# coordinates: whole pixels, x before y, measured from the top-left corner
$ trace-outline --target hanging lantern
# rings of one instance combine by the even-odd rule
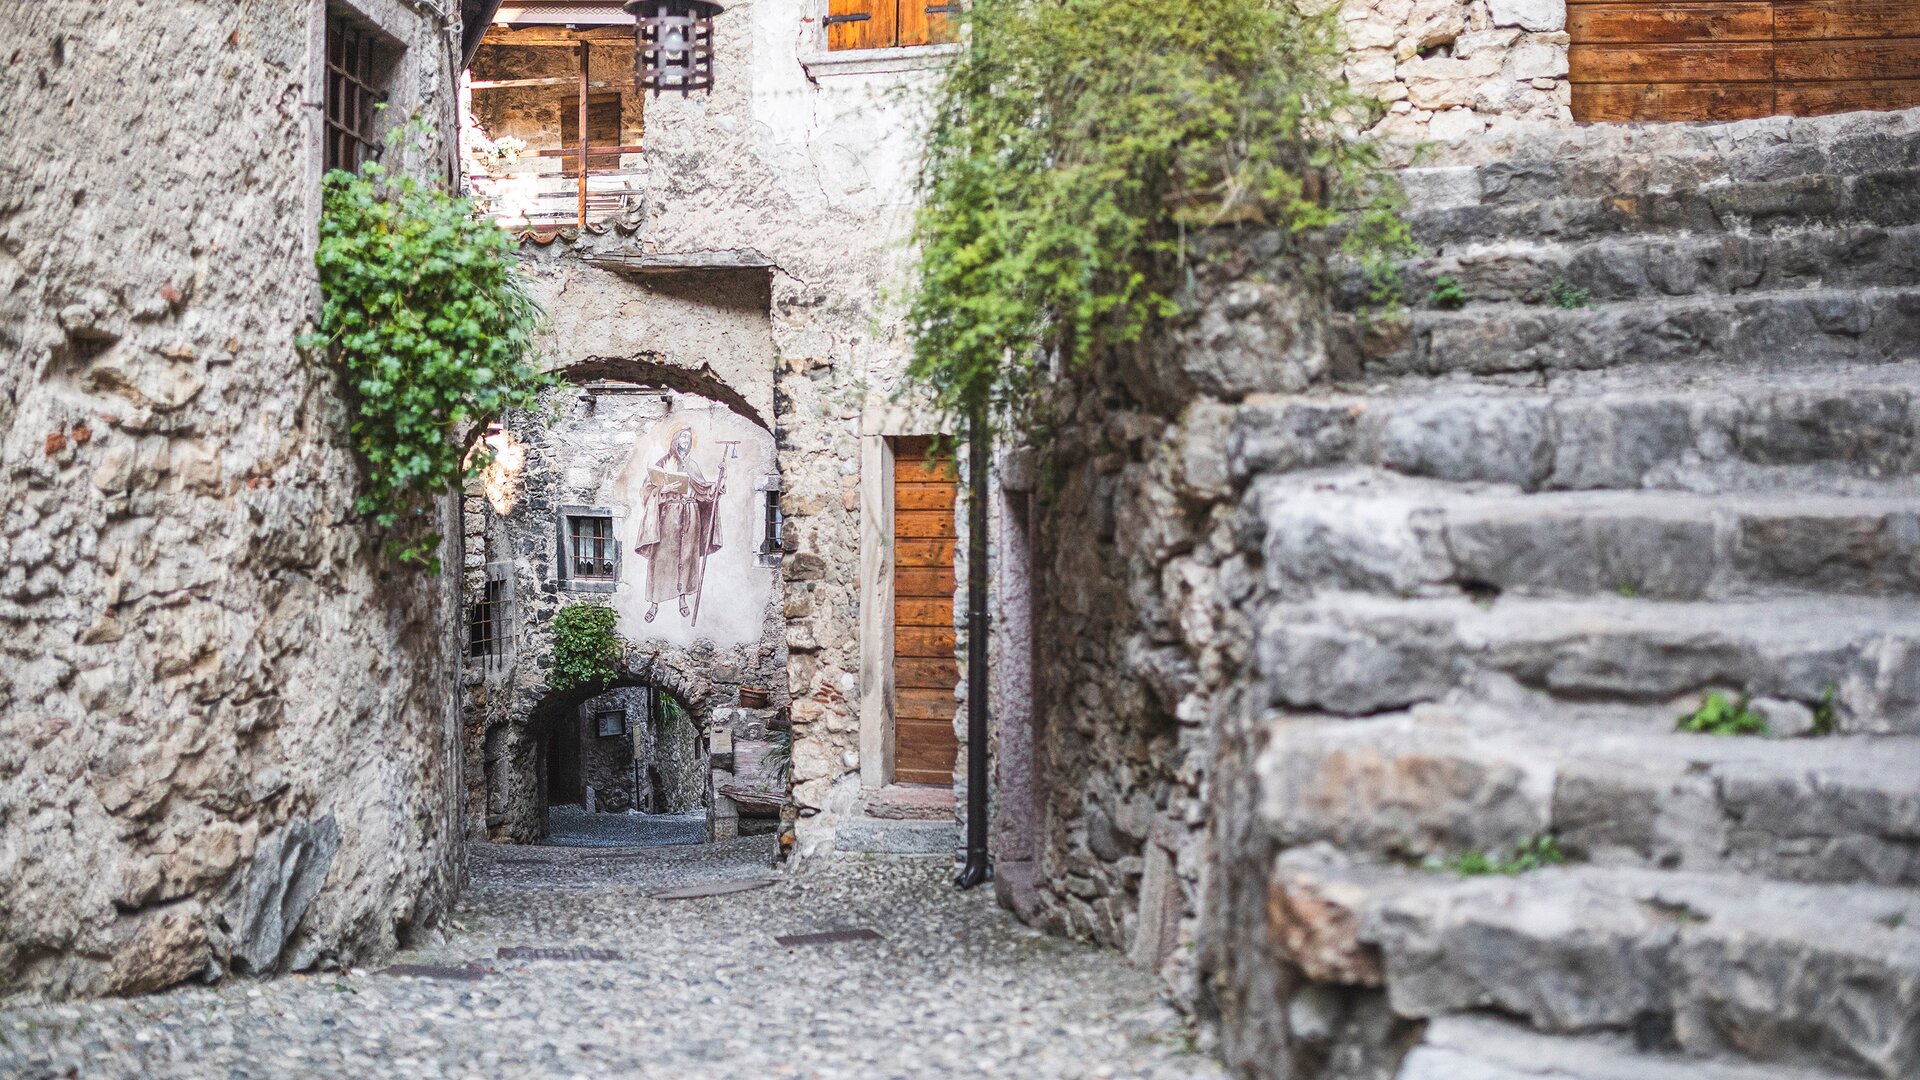
[[[636,86],[641,93],[651,89],[655,93],[678,91],[683,97],[695,90],[710,92],[713,85],[713,18],[723,10],[722,5],[711,0],[627,0],[623,8],[636,18]]]

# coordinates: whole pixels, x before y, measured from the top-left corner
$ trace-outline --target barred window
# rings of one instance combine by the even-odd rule
[[[505,580],[494,578],[485,581],[481,595],[472,606],[469,624],[469,639],[470,655],[475,658],[498,657],[504,644],[503,621],[505,602]]]
[[[385,86],[391,72],[393,52],[374,33],[341,13],[329,11],[326,26],[324,168],[354,171],[368,158],[377,158],[381,147],[375,130],[376,106],[386,101]]]
[[[611,516],[590,516],[580,515],[567,518],[569,579],[579,581],[617,581],[619,568],[618,544],[613,534],[613,522]]]

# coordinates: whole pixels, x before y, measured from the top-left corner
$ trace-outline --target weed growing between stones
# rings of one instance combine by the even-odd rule
[[[1587,308],[1591,306],[1591,295],[1589,290],[1575,285],[1564,278],[1558,278],[1550,284],[1548,291],[1550,300],[1555,307],[1568,310]]]
[[[1835,705],[1838,686],[1830,683],[1824,692],[1821,700],[1814,709],[1814,719],[1809,733],[1817,738],[1835,734],[1837,722],[1837,711]]]
[[[1680,717],[1676,727],[1679,732],[1727,736],[1768,735],[1768,726],[1764,718],[1749,708],[1750,696],[1742,695],[1736,705],[1721,692],[1710,692],[1700,707],[1694,712]]]
[[[1427,869],[1451,871],[1464,877],[1498,875],[1515,876],[1564,863],[1567,858],[1551,834],[1540,834],[1517,845],[1510,856],[1505,857],[1476,850],[1464,852],[1444,860],[1430,860]]]
[[[1340,225],[1344,249],[1361,260],[1376,291],[1399,295],[1395,258],[1414,249],[1399,210],[1402,198],[1371,143],[1350,133],[1374,117],[1379,103],[1353,94],[1344,80],[1337,8],[1278,0],[1211,0],[1201,18],[1186,0],[975,0],[963,13],[967,46],[948,69],[932,104],[914,236],[921,254],[909,315],[915,347],[909,375],[949,415],[991,406],[1024,421],[1031,391],[1056,359],[1068,371],[1105,347],[1133,342],[1178,310],[1174,296],[1188,281],[1196,231],[1248,225],[1273,228],[1300,240]]]
[[[610,683],[617,675],[617,663],[621,654],[621,641],[615,630],[618,618],[617,612],[608,605],[592,601],[580,601],[562,608],[555,616],[552,623],[554,638],[552,671],[548,679],[549,687],[558,692],[584,687],[597,688]]]
[[[483,447],[470,454],[465,441],[479,422],[513,409],[534,409],[540,389],[552,381],[532,364],[540,311],[521,286],[512,242],[500,228],[475,218],[470,202],[370,160],[355,174],[336,169],[326,175],[316,263],[324,297],[317,333],[302,337],[302,347],[323,349],[344,372],[354,447],[365,465],[365,483],[354,509],[394,535],[388,546],[399,559],[438,573],[440,536],[432,528],[434,496],[454,490],[489,463]],[[398,127],[389,141],[390,161],[420,148],[430,127],[418,119]]]
[[[1468,301],[1468,297],[1457,278],[1450,275],[1437,278],[1429,294],[1429,300],[1435,307],[1445,310],[1458,310],[1464,307]]]

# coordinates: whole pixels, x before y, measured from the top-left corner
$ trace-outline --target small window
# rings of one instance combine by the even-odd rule
[[[469,637],[470,655],[475,658],[488,658],[500,655],[504,643],[503,622],[505,603],[505,580],[491,577],[484,584],[481,596],[473,603],[469,624]]]
[[[756,552],[760,565],[777,568],[781,565],[783,520],[780,482],[778,476],[770,476],[763,479],[755,486],[761,500],[760,505],[762,524],[762,540]]]
[[[958,10],[959,0],[828,0],[827,28],[829,49],[835,51],[919,46],[953,41],[950,14]]]
[[[617,547],[613,534],[611,517],[598,516],[577,516],[568,518],[570,539],[570,560],[569,577],[574,580],[587,581],[612,581],[618,578]]]
[[[386,86],[392,66],[393,52],[371,31],[341,13],[329,11],[326,25],[324,118],[325,140],[323,159],[324,168],[356,171],[365,160],[379,157],[381,146],[376,129],[376,106],[386,101]]]
[[[622,559],[614,512],[610,508],[570,506],[561,508],[559,535],[559,577],[564,587],[575,591],[612,592],[620,579]]]
[[[617,706],[599,708],[594,715],[597,736],[601,738],[624,737],[627,733],[627,719],[625,709]]]

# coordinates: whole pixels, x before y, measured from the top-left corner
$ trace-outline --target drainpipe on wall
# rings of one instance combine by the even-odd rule
[[[987,497],[990,451],[984,404],[975,406],[968,418],[969,495],[968,504],[968,568],[967,799],[967,859],[955,879],[956,888],[970,889],[990,881],[991,873],[988,851],[987,703],[988,613],[988,516]]]

